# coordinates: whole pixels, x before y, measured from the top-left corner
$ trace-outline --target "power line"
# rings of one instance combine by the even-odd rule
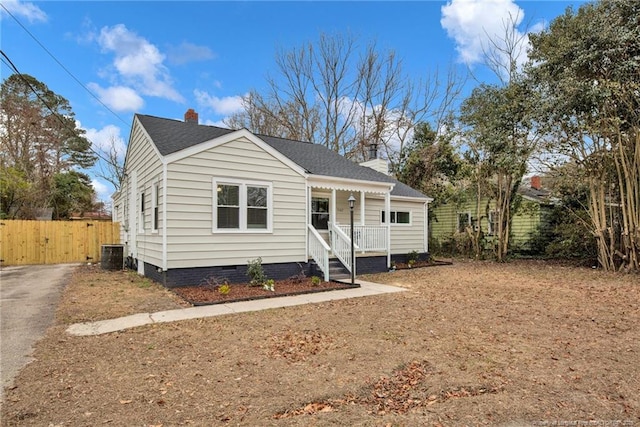
[[[69,70],[28,30],[6,7],[4,4],[0,3],[0,5],[4,10],[41,48],[68,74],[86,91],[96,100],[107,110],[123,123],[125,126],[129,126],[129,124],[104,103],[89,89]]]
[[[0,55],[4,58],[1,58],[3,62],[13,70],[15,74],[19,76],[22,81],[23,81],[42,103],[66,129],[76,135],[77,130],[74,127],[73,129],[69,127],[68,122],[63,119],[63,117],[48,104],[46,100],[42,98],[40,94],[31,84],[17,68],[15,65],[2,49],[0,49]],[[99,158],[108,163],[112,161],[106,158],[99,152],[92,148],[91,140],[90,143],[89,150],[95,154]]]

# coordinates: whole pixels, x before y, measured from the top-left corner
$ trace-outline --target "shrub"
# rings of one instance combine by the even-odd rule
[[[289,277],[289,280],[293,281],[295,283],[299,283],[303,282],[306,278],[306,273],[305,275],[304,269],[300,263],[298,263],[298,265],[300,268],[300,272],[296,275]]]
[[[219,291],[221,287],[226,286],[228,287],[228,279],[224,278],[220,278],[216,276],[213,275],[205,277],[200,283],[200,286],[207,288],[211,290],[217,290]]]
[[[218,287],[218,292],[223,295],[226,295],[230,293],[231,289],[231,287],[227,284],[226,283]]]
[[[311,281],[313,286],[319,286],[321,282],[321,281],[320,277],[316,276],[312,276]]]
[[[250,286],[263,286],[267,282],[267,278],[262,265],[262,261],[261,257],[254,260],[249,260],[247,266],[247,274],[250,279]]]
[[[411,265],[418,261],[419,259],[419,254],[415,249],[407,254],[407,263]]]
[[[275,291],[274,284],[275,286],[275,281],[272,279],[267,279],[263,284],[263,289],[273,292]]]

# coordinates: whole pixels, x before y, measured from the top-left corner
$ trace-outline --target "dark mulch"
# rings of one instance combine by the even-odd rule
[[[173,291],[186,301],[193,305],[207,305],[252,300],[276,297],[320,292],[333,290],[348,289],[360,286],[331,281],[313,284],[311,278],[303,279],[288,279],[275,282],[274,291],[265,290],[260,286],[251,286],[248,284],[230,284],[230,291],[226,294],[220,291],[220,286],[190,286],[174,288]]]

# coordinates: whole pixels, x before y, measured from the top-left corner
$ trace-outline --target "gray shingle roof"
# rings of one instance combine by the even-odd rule
[[[552,203],[551,196],[551,192],[546,189],[538,189],[523,185],[518,189],[518,193],[529,198],[534,200],[540,203]]]
[[[260,139],[311,174],[366,181],[391,183],[396,184],[391,194],[395,196],[421,198],[428,198],[425,195],[391,177],[367,167],[361,166],[328,149],[322,145],[262,135],[255,135]],[[232,132],[233,130],[191,123],[145,115],[135,114],[162,155],[165,156],[195,145],[205,142]]]
[[[149,135],[161,154],[165,156],[195,145],[205,142],[232,132],[233,130],[210,126],[199,125],[195,123],[187,123],[182,121],[156,117],[147,115],[135,114]]]

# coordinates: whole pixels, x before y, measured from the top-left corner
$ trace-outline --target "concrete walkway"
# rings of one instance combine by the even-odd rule
[[[67,328],[67,333],[78,336],[97,335],[109,333],[154,323],[161,323],[209,317],[238,313],[263,310],[352,298],[405,291],[407,289],[398,287],[362,281],[357,281],[359,288],[322,292],[292,296],[278,297],[248,301],[194,307],[151,313],[142,313],[114,319],[92,322],[73,324]]]

